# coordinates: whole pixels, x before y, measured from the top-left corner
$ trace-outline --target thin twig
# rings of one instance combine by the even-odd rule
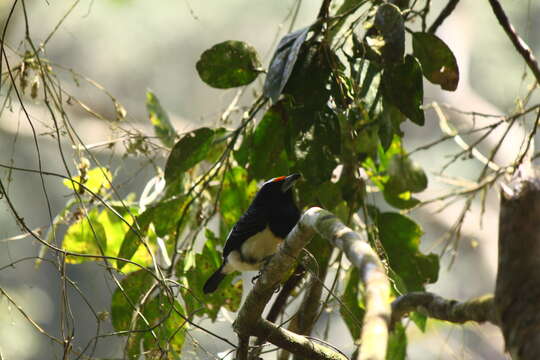
[[[427,32],[433,34],[437,31],[438,28],[454,10],[457,5],[459,2],[459,0],[449,0],[449,1],[435,20],[432,24],[428,29]]]
[[[533,73],[535,77],[537,82],[540,83],[540,68],[538,67],[538,63],[532,51],[525,41],[518,35],[515,29],[509,20],[498,0],[488,0],[496,17],[502,27],[518,52],[523,58]]]

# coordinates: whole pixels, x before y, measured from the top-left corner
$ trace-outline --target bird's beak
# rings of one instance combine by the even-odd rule
[[[283,193],[287,192],[292,186],[301,176],[300,174],[296,173],[295,173],[288,176],[284,179],[282,184],[281,189]]]

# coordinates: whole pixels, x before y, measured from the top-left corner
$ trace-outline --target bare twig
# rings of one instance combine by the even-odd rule
[[[532,72],[538,83],[540,83],[540,68],[538,67],[538,63],[531,49],[525,42],[517,33],[515,29],[509,20],[498,0],[488,0],[496,17],[502,27],[514,46],[518,52],[523,58]]]
[[[459,2],[459,0],[449,0],[447,4],[432,24],[428,29],[427,32],[430,33],[434,34],[437,30],[438,28],[454,10]]]

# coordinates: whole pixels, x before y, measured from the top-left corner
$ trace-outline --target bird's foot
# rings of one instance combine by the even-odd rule
[[[251,283],[254,284],[261,276],[262,275],[260,271],[258,274],[251,279]]]

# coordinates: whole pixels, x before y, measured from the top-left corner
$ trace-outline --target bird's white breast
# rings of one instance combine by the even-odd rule
[[[242,244],[241,250],[244,258],[256,260],[256,263],[248,263],[243,261],[238,251],[232,251],[227,257],[227,263],[224,269],[224,272],[229,273],[235,270],[242,271],[259,270],[264,259],[274,254],[277,250],[278,245],[284,240],[275,236],[268,227],[262,231],[252,236]]]

